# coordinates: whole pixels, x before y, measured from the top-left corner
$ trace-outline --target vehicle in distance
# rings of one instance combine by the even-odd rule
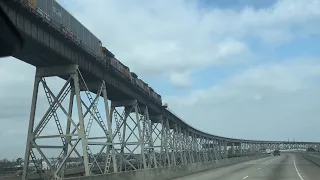
[[[274,150],[273,155],[275,156],[279,155],[280,157],[280,150]]]
[[[271,154],[272,153],[271,149],[267,149],[265,150],[267,154]]]

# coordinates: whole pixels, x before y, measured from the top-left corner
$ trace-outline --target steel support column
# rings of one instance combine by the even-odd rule
[[[89,158],[88,154],[90,154],[88,147],[87,137],[86,135],[87,131],[84,122],[84,118],[87,113],[83,113],[82,107],[83,103],[80,93],[81,89],[80,85],[85,85],[86,83],[79,70],[77,65],[70,65],[66,66],[44,67],[37,67],[36,72],[33,93],[27,138],[25,157],[22,180],[26,180],[29,171],[30,158],[35,165],[40,177],[45,178],[50,178],[52,177],[57,179],[64,176],[63,170],[68,159],[72,153],[77,155],[79,157],[79,161],[83,162],[85,172],[85,175],[90,175]],[[38,90],[41,83],[44,89],[45,95],[49,103],[49,107],[43,116],[39,121],[36,121],[36,108],[38,103],[37,100],[39,92]],[[45,79],[47,77],[51,77],[53,76],[58,76],[63,77],[67,80],[61,89],[56,97],[49,87]],[[49,161],[48,154],[46,154],[45,149],[62,149],[55,163]],[[53,133],[44,127],[49,126],[48,123],[53,118],[59,134],[55,134],[43,135],[43,132]],[[37,155],[41,157],[47,165],[49,172],[45,174],[51,177],[44,177],[44,174],[41,174],[41,170],[42,164],[40,165],[37,159]],[[57,138],[61,139],[60,145],[39,145],[42,144],[40,139],[57,139]],[[59,108],[67,120],[66,133],[64,133],[57,111]],[[78,122],[72,117],[73,99],[74,95],[76,99],[76,110]],[[68,111],[62,105],[63,101],[70,92],[70,95]],[[79,142],[81,142],[80,151],[79,153],[76,148]],[[70,133],[71,125],[75,130]],[[72,144],[72,138],[75,138],[74,141]],[[89,110],[88,112],[93,113]]]

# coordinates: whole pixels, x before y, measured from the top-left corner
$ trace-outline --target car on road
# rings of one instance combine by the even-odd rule
[[[280,157],[280,150],[274,150],[273,154],[274,156],[278,156],[279,155]]]

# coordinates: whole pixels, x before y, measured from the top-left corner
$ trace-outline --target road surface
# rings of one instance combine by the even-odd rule
[[[308,180],[320,180],[320,167],[305,159],[298,154],[282,153],[281,156],[272,156],[256,160],[249,161],[242,163],[225,167],[219,168],[213,170],[195,174],[192,175],[174,179],[175,180],[245,180]]]

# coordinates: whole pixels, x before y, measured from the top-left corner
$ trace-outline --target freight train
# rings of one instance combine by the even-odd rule
[[[19,0],[37,13],[37,15],[42,17],[46,22],[56,24],[52,27],[56,27],[59,26],[59,30],[66,36],[77,44],[86,48],[84,49],[93,55],[102,58],[106,62],[110,64],[112,69],[122,78],[132,84],[140,91],[146,95],[149,99],[155,102],[160,105],[162,105],[162,100],[161,96],[157,93],[146,83],[140,79],[138,77],[134,72],[130,72],[130,69],[118,60],[113,53],[103,46],[101,41],[74,17],[57,2],[54,0]]]

